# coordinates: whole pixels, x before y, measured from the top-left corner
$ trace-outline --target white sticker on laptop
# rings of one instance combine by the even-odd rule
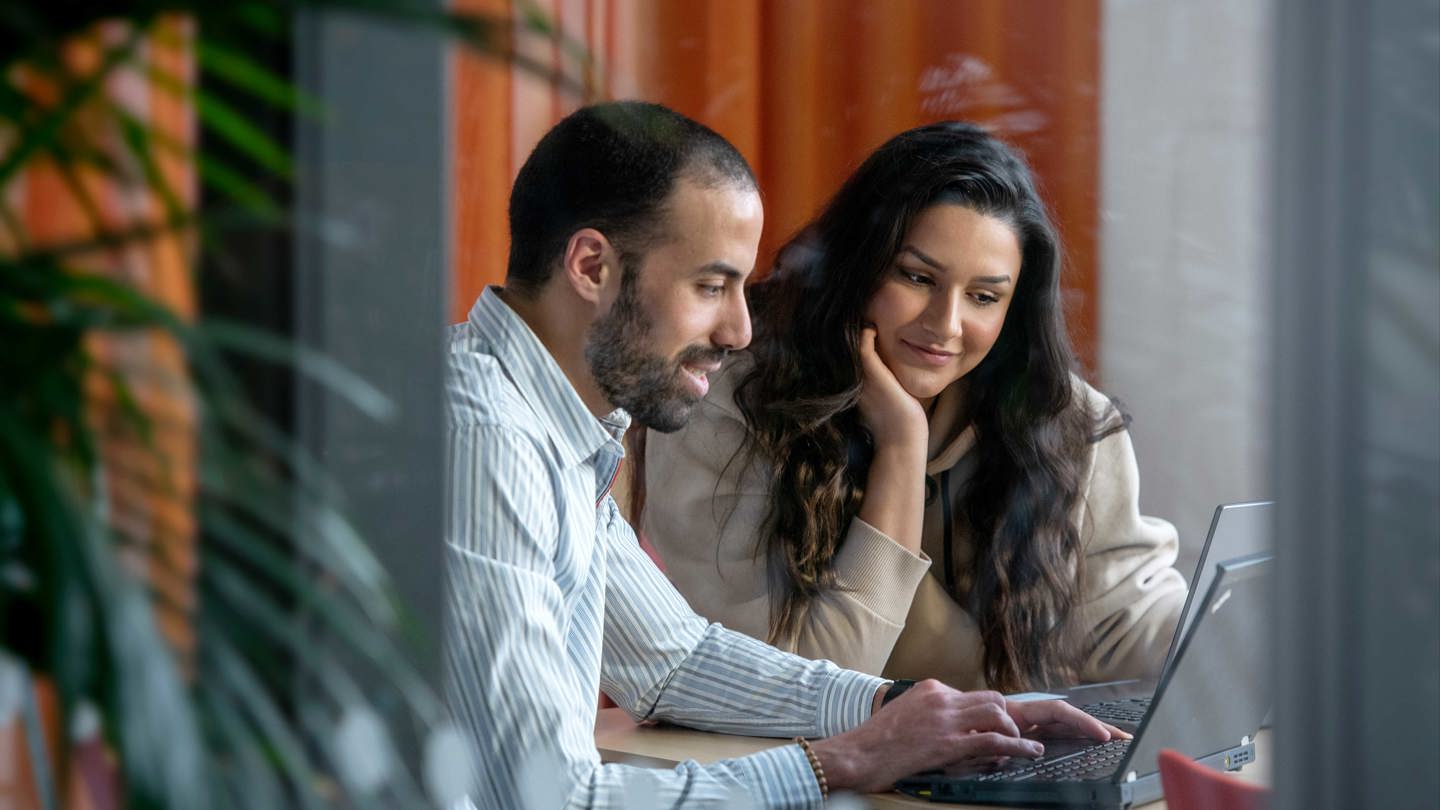
[[[1210,613],[1213,614],[1221,608],[1232,596],[1232,589],[1227,589],[1215,602],[1213,606],[1210,609]]]
[[[1057,700],[1064,699],[1064,695],[1039,692],[1024,692],[1004,696],[1008,701],[1019,702],[1024,702],[1046,700]]]

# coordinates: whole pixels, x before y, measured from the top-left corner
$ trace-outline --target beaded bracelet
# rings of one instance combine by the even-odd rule
[[[815,775],[823,800],[828,800],[828,783],[819,759],[807,739],[798,736],[794,738],[794,742],[800,745]]]

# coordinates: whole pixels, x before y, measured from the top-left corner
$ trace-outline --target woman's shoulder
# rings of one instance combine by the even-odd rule
[[[744,417],[735,398],[737,388],[754,369],[755,361],[753,356],[747,349],[730,354],[718,372],[710,376],[710,389],[702,400],[699,409],[714,415],[723,416],[743,421]]]
[[[672,433],[649,431],[646,441],[647,477],[662,469],[665,475],[691,475],[696,469],[714,467],[717,471],[727,465],[737,449],[743,445],[749,435],[745,419],[735,399],[735,389],[753,368],[753,360],[746,351],[731,354],[720,370],[709,375],[710,389],[691,413],[684,426]]]
[[[1105,435],[1125,428],[1129,421],[1128,415],[1116,400],[1098,389],[1077,374],[1071,373],[1071,380],[1074,405],[1087,415],[1097,428],[1097,435]]]
[[[649,492],[665,492],[664,498],[648,497],[645,509],[647,528],[651,517],[682,516],[673,524],[655,524],[664,538],[653,538],[658,546],[680,536],[680,526],[698,515],[710,515],[717,499],[751,491],[759,487],[747,474],[751,468],[739,454],[749,441],[748,427],[734,399],[734,387],[750,367],[748,359],[733,354],[720,371],[710,374],[710,389],[681,428],[668,433],[651,430],[646,434],[644,472]]]

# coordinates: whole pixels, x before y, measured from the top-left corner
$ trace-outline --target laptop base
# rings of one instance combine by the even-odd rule
[[[904,779],[896,784],[896,789],[905,794],[937,803],[965,803],[1050,808],[1077,808],[1085,810],[1116,810],[1154,801],[1164,797],[1157,772],[1132,781],[1118,783],[1107,780],[1084,782],[986,782],[948,777],[942,774],[922,774]],[[1219,770],[1237,770],[1255,760],[1255,746],[1253,742],[1197,759],[1200,763]]]

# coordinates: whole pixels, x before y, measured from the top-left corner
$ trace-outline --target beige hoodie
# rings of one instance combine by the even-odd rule
[[[827,658],[844,667],[892,678],[937,678],[961,689],[983,688],[982,645],[975,620],[961,606],[968,592],[974,543],[958,529],[953,530],[952,549],[960,573],[951,592],[944,580],[943,563],[931,572],[931,559],[944,561],[946,499],[952,512],[959,509],[975,463],[973,429],[966,429],[927,464],[928,487],[938,495],[927,499],[920,557],[858,518],[852,521],[834,560],[838,587],[815,600],[794,637],[779,639],[778,646],[810,658]],[[644,532],[663,561],[669,577],[698,613],[761,640],[769,636],[772,607],[768,566],[756,543],[768,506],[765,471],[756,463],[743,470],[736,454],[748,431],[733,398],[733,387],[750,365],[744,353],[721,374],[712,375],[712,389],[683,430],[667,435],[651,431],[647,439]],[[1138,471],[1128,431],[1119,431],[1089,446],[1083,498],[1075,516],[1084,552],[1081,621],[1087,632],[1084,660],[1076,663],[1084,681],[1098,681],[1158,674],[1187,591],[1184,578],[1172,567],[1178,551],[1177,533],[1167,521],[1142,516],[1138,508]],[[1108,399],[1077,378],[1076,383],[1091,411],[1101,415],[1113,407]]]

